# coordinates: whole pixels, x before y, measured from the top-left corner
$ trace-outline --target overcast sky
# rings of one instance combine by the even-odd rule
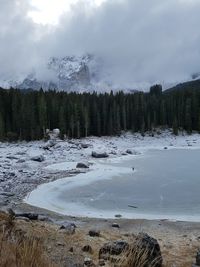
[[[74,0],[0,0],[1,7],[0,12],[0,79],[13,79],[22,73],[28,73],[35,68],[41,77],[46,75],[44,66],[47,59],[51,56],[63,56],[77,54],[92,53],[104,60],[107,69],[115,83],[134,87],[142,83],[169,82],[175,82],[190,78],[191,73],[200,72],[200,0],[169,0],[165,1],[157,0],[86,0],[82,1]]]

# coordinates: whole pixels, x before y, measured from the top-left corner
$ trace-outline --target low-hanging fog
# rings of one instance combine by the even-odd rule
[[[159,82],[164,83],[172,83],[191,78],[192,74],[200,71],[200,33],[199,29],[200,21],[200,0],[169,0],[165,1],[155,0],[108,0],[98,7],[90,4],[89,1],[80,1],[73,5],[70,12],[63,13],[57,25],[44,25],[36,24],[28,14],[33,8],[29,0],[1,0],[0,19],[0,80],[16,79],[21,75],[25,76],[34,70],[40,79],[51,79],[52,74],[46,70],[46,63],[51,56],[81,55],[85,53],[93,54],[102,60],[103,64],[102,74],[107,73],[113,83],[128,87],[135,88]]]

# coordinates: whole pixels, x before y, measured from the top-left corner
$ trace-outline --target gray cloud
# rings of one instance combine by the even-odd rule
[[[166,82],[170,83],[187,79],[192,73],[200,71],[200,30],[199,32],[200,18],[199,14],[200,6],[199,0],[170,0],[166,1],[154,0],[109,0],[98,8],[94,8],[83,1],[73,6],[71,14],[64,14],[60,20],[60,24],[51,29],[34,24],[27,16],[30,6],[27,5],[28,0],[1,0],[0,23],[0,63],[5,67],[0,69],[0,76],[14,74],[36,68],[40,76],[49,74],[44,72],[44,66],[48,57],[52,56],[62,56],[74,54],[81,54],[86,52],[93,53],[97,56],[103,59],[104,65],[102,76],[108,73],[111,80],[115,83],[123,86],[136,87],[145,83]]]
[[[1,0],[0,21],[0,66],[1,64],[0,76],[6,78],[16,76],[17,73],[26,72],[27,68],[31,68],[34,64],[30,53],[34,55],[36,51],[34,46],[35,38],[35,30],[34,25],[31,20],[26,17],[28,6],[25,0],[20,1],[10,0]]]

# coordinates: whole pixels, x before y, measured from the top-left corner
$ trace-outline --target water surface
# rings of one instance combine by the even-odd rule
[[[89,175],[94,177],[86,183],[82,183],[88,174],[74,177],[81,180],[82,185],[79,185],[77,180],[76,186],[69,186],[71,182],[62,180],[60,186],[58,180],[55,187],[45,191],[46,197],[46,207],[64,214],[81,216],[102,217],[107,217],[111,218],[118,214],[128,218],[151,218],[155,219],[164,218],[184,220],[200,221],[200,150],[184,149],[172,149],[168,150],[152,150],[147,152],[142,156],[134,156],[117,163],[105,163],[110,170],[117,170],[112,172],[106,171],[99,172],[97,182],[95,179],[95,171]],[[40,198],[43,196],[38,196],[39,190],[36,195]],[[48,194],[51,194],[50,199]],[[42,205],[44,207],[45,201]]]

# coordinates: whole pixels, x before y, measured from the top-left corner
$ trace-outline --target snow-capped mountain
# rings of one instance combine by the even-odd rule
[[[45,90],[51,89],[62,90],[66,91],[91,92],[95,91],[104,92],[112,90],[124,90],[130,92],[136,91],[134,89],[129,87],[125,88],[117,85],[113,83],[111,76],[109,72],[105,66],[104,61],[100,58],[90,54],[88,54],[81,56],[67,56],[59,58],[57,57],[51,57],[45,65],[45,70],[42,70],[45,74],[45,78],[39,73],[41,69],[32,71],[29,75],[24,76],[22,75],[15,80],[0,80],[0,87],[6,88],[15,87],[13,88],[39,90],[41,87]]]
[[[69,57],[69,56],[62,58],[58,58],[54,57],[50,58],[49,62],[48,63],[48,69],[54,71],[56,75],[57,81],[57,87],[58,89],[69,90],[74,90],[82,88],[80,87],[87,88],[90,84],[91,80],[89,66],[88,67],[89,62],[93,59],[91,55],[85,55],[87,56],[77,57],[73,56]]]
[[[112,74],[105,65],[103,59],[90,54],[86,54],[82,56],[67,56],[59,58],[57,57],[51,57],[44,65],[43,69],[34,70],[27,75],[22,75],[14,80],[10,79],[0,79],[0,87],[4,88],[8,88],[12,87],[22,89],[28,89],[39,90],[41,87],[45,90],[51,89],[69,91],[77,91],[81,92],[86,91],[88,92],[93,91],[105,92],[106,91],[115,90],[117,91],[122,89],[127,92],[133,92],[138,91],[135,89],[143,90],[147,90],[154,84],[146,82],[131,86],[121,86],[114,83]],[[181,82],[185,82],[191,80],[199,79],[200,73],[198,72],[192,75],[190,79],[182,81],[178,81],[173,83],[161,82],[164,90],[172,87],[176,85]],[[159,81],[154,83],[160,83]]]
[[[21,77],[16,80],[4,80],[0,81],[0,86],[4,88],[12,87],[22,89],[31,89],[38,90],[42,88],[46,90],[51,89],[61,90],[68,91],[84,91],[99,90],[97,89],[104,90],[111,89],[111,84],[100,78],[100,74],[103,68],[101,60],[89,54],[82,56],[67,56],[62,58],[52,57],[47,61],[45,73],[46,73],[46,79],[38,78],[37,71],[34,71],[25,77]]]

